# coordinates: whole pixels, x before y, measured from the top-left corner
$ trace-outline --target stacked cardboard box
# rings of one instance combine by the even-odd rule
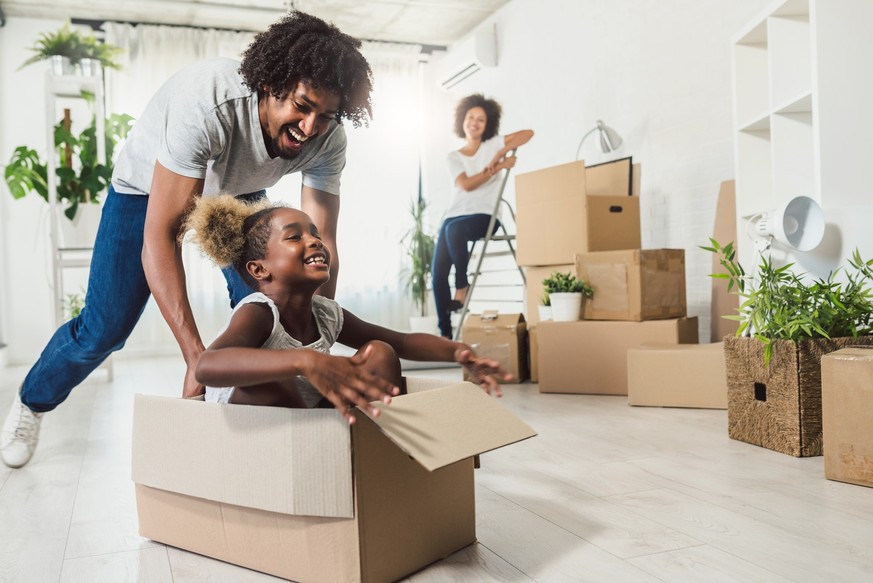
[[[542,280],[555,271],[575,272],[575,253],[624,249],[636,249],[640,248],[639,165],[633,165],[630,158],[586,168],[583,160],[518,175],[516,181],[517,231],[517,260],[519,265],[524,266],[527,280],[525,314],[529,323],[534,325],[539,319],[537,307],[543,295]]]
[[[684,250],[642,250],[639,207],[639,167],[628,158],[592,167],[576,162],[520,175],[516,179],[518,215],[518,260],[525,268],[527,280],[526,311],[528,323],[539,323],[538,306],[544,293],[542,280],[554,272],[568,272],[589,282],[595,289],[595,299],[585,303],[583,320],[575,322],[541,322],[536,333],[538,361],[536,366],[540,390],[544,392],[627,394],[627,350],[643,343],[697,343],[697,321],[686,317]]]

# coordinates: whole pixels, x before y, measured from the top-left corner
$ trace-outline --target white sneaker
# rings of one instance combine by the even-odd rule
[[[0,457],[5,465],[12,468],[19,468],[28,463],[35,451],[38,442],[40,423],[43,413],[34,413],[25,405],[21,402],[19,392],[16,392],[15,399],[5,421],[0,434]]]

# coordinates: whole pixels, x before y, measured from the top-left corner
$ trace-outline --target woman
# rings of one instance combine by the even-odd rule
[[[502,107],[495,101],[475,93],[460,100],[455,113],[455,133],[466,141],[461,149],[448,153],[448,163],[455,193],[439,233],[432,265],[432,280],[440,333],[443,337],[452,338],[450,312],[462,308],[468,290],[467,269],[469,258],[468,242],[484,238],[500,189],[499,171],[514,167],[516,158],[507,154],[528,142],[533,136],[533,130],[524,130],[503,136],[498,134]],[[448,279],[452,265],[455,269],[455,294],[452,300]]]

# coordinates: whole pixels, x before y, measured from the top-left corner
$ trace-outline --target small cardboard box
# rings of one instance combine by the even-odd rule
[[[573,263],[577,252],[640,248],[641,239],[639,198],[631,196],[609,196],[589,195],[586,191],[585,166],[582,160],[532,172],[516,175],[517,232],[516,237],[517,249],[516,258],[519,265],[526,266],[559,265]]]
[[[542,322],[538,324],[539,374],[539,392],[627,395],[628,382],[627,371],[627,350],[646,344],[696,344],[698,340],[698,322],[696,317],[677,319],[655,320],[639,322],[596,321],[582,320],[574,322]]]
[[[844,348],[821,358],[822,386],[822,416],[824,467],[826,479],[873,487],[873,348]]]
[[[538,335],[536,325],[532,325],[528,327],[529,359],[530,381],[534,383],[538,382],[539,378],[538,369]]]
[[[627,353],[628,379],[628,404],[636,406],[650,406],[727,409],[727,387],[723,343],[705,344],[649,345],[629,349]]]
[[[684,317],[687,312],[685,270],[685,253],[683,249],[635,249],[620,251],[594,252],[576,254],[576,275],[590,284],[594,291],[594,296],[584,303],[583,319],[636,321]]]
[[[499,314],[495,311],[486,311],[481,314],[472,314],[466,317],[461,330],[461,341],[473,348],[477,355],[497,360],[504,369],[512,375],[509,383],[520,383],[528,377],[527,359],[527,331],[525,319],[522,314]],[[469,379],[465,368],[464,379]]]
[[[555,272],[570,273],[576,277],[576,268],[575,264],[565,264],[563,265],[537,266],[530,266],[524,267],[525,276],[526,280],[525,285],[525,314],[528,325],[530,326],[539,322],[539,310],[538,306],[541,304],[545,290],[543,280]]]
[[[140,534],[150,539],[238,565],[301,582],[341,581],[386,582],[397,580],[475,541],[475,512],[472,456],[536,435],[530,428],[469,382],[397,397],[375,420],[356,410],[356,423],[350,427],[334,410],[308,410],[221,404],[137,394],[134,405],[132,475],[135,485]]]

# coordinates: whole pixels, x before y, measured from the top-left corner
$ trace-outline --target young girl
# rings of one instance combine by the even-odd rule
[[[390,404],[391,397],[400,394],[401,376],[399,358],[427,361],[453,361],[462,364],[486,392],[501,396],[497,379],[509,378],[496,361],[477,357],[469,346],[433,335],[400,333],[361,320],[332,301],[315,293],[329,278],[330,255],[310,217],[301,211],[283,206],[250,205],[229,196],[200,199],[188,218],[186,227],[196,229],[195,241],[220,267],[232,265],[255,291],[237,305],[226,328],[201,356],[196,371],[197,381],[207,386],[207,400],[216,402],[294,407],[335,407],[351,424],[355,421],[350,409],[356,406],[376,416],[379,411],[369,404],[375,400]],[[330,356],[329,350],[334,341],[358,349],[352,357]]]

